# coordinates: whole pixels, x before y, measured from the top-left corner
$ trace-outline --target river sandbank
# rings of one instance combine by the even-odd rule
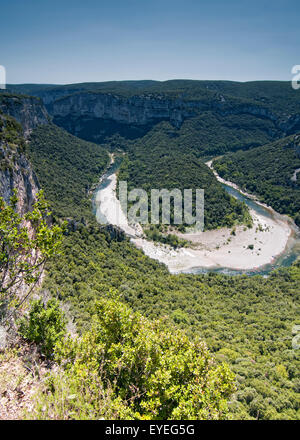
[[[105,186],[97,191],[95,199],[96,205],[96,217],[99,223],[104,223],[104,219],[109,223],[120,227],[137,247],[143,250],[146,255],[167,265],[170,272],[188,271],[199,267],[208,269],[219,268],[226,268],[236,270],[255,270],[273,262],[285,249],[293,230],[291,225],[287,219],[274,211],[275,216],[269,216],[250,210],[253,221],[253,227],[237,226],[233,229],[227,228],[195,233],[176,233],[179,237],[190,241],[192,246],[174,250],[169,246],[147,240],[143,237],[142,228],[138,225],[129,225],[126,217],[121,208],[120,203],[116,196],[117,176],[115,172],[106,178]],[[238,189],[236,185],[224,181],[214,172],[219,181]],[[209,161],[208,166],[213,167]]]

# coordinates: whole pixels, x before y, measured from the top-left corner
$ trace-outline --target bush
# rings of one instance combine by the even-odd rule
[[[182,331],[171,331],[163,321],[150,321],[116,300],[103,299],[97,302],[92,329],[76,339],[69,337],[56,345],[55,358],[61,368],[60,372],[51,376],[47,394],[43,396],[37,407],[38,417],[45,418],[97,419],[101,418],[162,419],[225,419],[228,413],[227,400],[234,390],[233,374],[225,364],[217,366],[209,354],[205,344],[200,340],[191,342]]]
[[[52,356],[55,344],[65,335],[66,325],[66,321],[63,313],[59,307],[59,303],[56,299],[51,299],[45,305],[42,300],[35,300],[31,302],[31,308],[28,317],[22,319],[20,323],[19,331],[24,338],[30,341],[40,345],[42,352],[48,357]]]

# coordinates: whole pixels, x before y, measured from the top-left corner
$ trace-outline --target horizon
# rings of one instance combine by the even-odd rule
[[[67,83],[45,83],[41,82],[41,83],[36,82],[16,83],[7,83],[5,87],[14,86],[30,85],[49,86],[63,86],[83,84],[105,83],[116,82],[116,83],[121,82],[147,82],[145,81],[154,82],[160,82],[160,83],[172,81],[184,81],[207,82],[209,81],[214,82],[226,82],[239,83],[246,84],[244,83],[263,82],[279,82],[290,83],[292,80],[287,80],[265,79],[244,81],[217,79],[201,79],[179,78],[174,78],[172,79],[161,80],[149,79],[128,79],[100,81],[86,81]]]

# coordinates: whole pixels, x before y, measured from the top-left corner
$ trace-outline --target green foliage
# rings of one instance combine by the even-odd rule
[[[87,332],[81,337],[75,339],[70,337],[66,340],[58,342],[55,352],[56,361],[61,365],[65,384],[68,383],[68,392],[69,398],[63,401],[60,396],[61,390],[61,377],[52,376],[48,392],[47,405],[43,402],[46,412],[39,414],[43,418],[48,418],[51,412],[48,404],[56,398],[55,413],[50,417],[55,418],[55,414],[67,414],[67,418],[96,419],[103,417],[142,419],[222,419],[228,416],[227,400],[234,390],[233,375],[225,364],[216,365],[210,356],[204,342],[196,338],[192,343],[182,331],[172,331],[161,321],[151,322],[115,299],[100,299],[93,307],[94,316],[91,330]],[[109,408],[106,402],[109,395]]]
[[[147,191],[149,203],[151,199],[150,194],[151,189],[172,189],[177,188],[181,190],[192,188],[204,189],[205,208],[204,215],[204,223],[206,230],[224,226],[230,227],[237,223],[246,223],[249,219],[249,214],[246,205],[230,196],[216,179],[211,170],[198,158],[192,152],[184,152],[173,145],[168,135],[170,128],[169,123],[161,123],[139,141],[134,142],[129,146],[128,157],[123,160],[118,177],[118,181],[128,181],[128,191],[134,188],[142,188]],[[171,212],[171,223],[173,221]]]
[[[208,104],[215,100],[220,100],[220,93],[226,99],[222,102],[224,108],[233,104],[241,104],[256,105],[278,114],[284,109],[290,113],[288,114],[293,114],[299,111],[299,94],[291,88],[290,81],[257,81],[241,82],[216,80],[190,80],[174,79],[176,80],[158,81],[149,80],[123,81],[89,82],[76,84],[62,85],[23,84],[17,85],[7,85],[7,91],[14,93],[19,93],[40,96],[45,92],[58,94],[60,91],[65,94],[67,90],[71,94],[85,91],[95,93],[109,93],[121,96],[128,97],[139,95],[145,95],[181,99],[184,101],[195,100]]]
[[[119,241],[111,239],[109,232],[101,232],[97,226],[88,228],[81,227],[75,232],[66,237],[64,241],[64,254],[48,265],[48,276],[44,285],[53,295],[70,304],[72,313],[76,318],[78,329],[84,331],[89,328],[94,301],[105,296],[110,289],[115,289],[120,293],[122,301],[129,304],[134,310],[152,319],[167,316],[170,324],[174,323],[186,331],[190,338],[202,337],[218,361],[227,361],[232,371],[236,374],[238,391],[231,400],[230,409],[232,418],[275,418],[299,419],[299,390],[297,372],[300,367],[299,350],[292,350],[292,327],[299,322],[298,314],[300,275],[299,263],[289,268],[281,269],[271,274],[268,278],[240,276],[233,277],[217,274],[199,275],[185,274],[173,275],[168,272],[165,266],[147,257],[127,240]],[[241,397],[248,388],[254,389],[254,399]],[[262,399],[265,410],[263,411],[251,401],[256,398]],[[283,365],[289,377],[280,373],[284,370],[275,368],[279,365]]]
[[[22,134],[22,128],[20,124],[16,120],[11,117],[4,115],[0,111],[0,143],[5,145],[9,143],[10,147],[15,146],[15,148],[23,148],[25,143]]]
[[[188,104],[190,116],[186,117],[180,127],[170,127],[170,145],[175,148],[179,147],[182,152],[196,151],[203,156],[213,156],[240,149],[249,149],[266,143],[285,135],[284,122],[289,114],[289,124],[299,112],[299,94],[290,86],[290,82],[268,81],[262,81],[241,83],[229,81],[208,81],[172,80],[163,82],[153,81],[116,81],[100,83],[86,83],[61,86],[20,85],[8,87],[10,91],[31,93],[37,96],[49,96],[59,100],[68,100],[70,95],[81,93],[85,96],[91,94],[96,98],[98,93],[118,95],[121,99],[136,98],[143,98],[169,101],[176,100],[178,104]],[[127,140],[140,138],[154,126],[160,119],[153,119],[147,126],[117,123],[111,120],[71,114],[62,117],[56,117],[54,122],[80,137],[91,141],[106,142],[111,148],[124,147]],[[297,127],[291,127],[289,134],[296,133]],[[200,106],[197,110],[194,106],[195,102]]]
[[[66,329],[66,323],[64,315],[59,306],[59,302],[55,299],[51,299],[45,304],[41,299],[32,301],[28,317],[24,317],[20,322],[19,329],[20,334],[26,339],[39,345],[43,353],[48,357],[52,357],[55,344],[64,337]]]
[[[10,172],[14,169],[15,163],[20,157],[20,153],[23,153],[25,146],[25,142],[22,131],[22,127],[12,118],[6,115],[3,115],[0,111],[0,173],[9,171]]]
[[[174,234],[167,233],[162,233],[160,232],[160,228],[155,225],[149,225],[151,226],[147,229],[144,228],[144,232],[147,238],[152,241],[170,245],[172,247],[175,249],[186,246],[190,243],[186,240],[184,240],[179,238]]]
[[[88,199],[89,191],[97,182],[108,162],[108,155],[106,151],[98,145],[87,142],[75,137],[54,125],[49,124],[39,127],[33,131],[29,146],[29,156],[39,180],[40,185],[44,188],[46,196],[51,204],[54,214],[60,217],[71,217],[79,220],[83,217],[88,218],[91,214],[91,207]]]
[[[28,288],[23,294],[17,293],[17,289],[21,287],[23,283],[28,287],[35,285],[39,278],[44,265],[47,260],[55,255],[58,255],[62,239],[62,228],[57,225],[48,226],[47,219],[51,213],[47,201],[45,201],[42,190],[38,195],[32,211],[28,212],[22,217],[16,211],[17,198],[16,193],[11,197],[10,204],[6,204],[3,198],[0,198],[0,243],[1,247],[0,258],[0,304],[5,304],[11,307],[16,308],[20,307],[28,296]]]
[[[164,266],[148,258],[125,239],[115,240],[91,221],[89,227],[79,226],[63,240],[64,254],[48,263],[48,275],[43,286],[52,294],[69,303],[82,336],[58,342],[56,354],[61,370],[49,378],[47,392],[39,397],[38,418],[193,418],[226,418],[226,400],[232,391],[232,375],[222,362],[227,361],[236,376],[237,390],[230,400],[230,417],[242,419],[299,419],[299,351],[291,349],[292,327],[299,322],[300,263],[274,272],[268,278],[242,276],[170,274]],[[141,127],[95,121],[80,121],[81,130],[79,135],[105,141],[110,149],[125,149],[128,155],[121,168],[120,177],[131,185],[146,188],[204,188],[206,192],[206,229],[250,220],[244,206],[226,194],[202,161],[204,157],[257,147],[253,151],[236,153],[217,161],[219,173],[262,197],[278,211],[290,213],[297,220],[299,209],[297,190],[299,176],[294,185],[289,181],[298,163],[289,145],[273,144],[259,147],[283,135],[282,125],[287,113],[293,118],[299,111],[299,93],[290,88],[290,83],[277,82],[179,81],[160,82],[117,82],[63,86],[54,89],[75,93],[81,90],[103,93],[113,93],[128,97],[138,95],[187,101],[199,101],[201,107],[178,128],[167,122]],[[29,147],[31,159],[57,216],[88,217],[90,206],[87,200],[88,191],[97,180],[109,158],[101,147],[85,143],[52,125],[35,130]],[[48,312],[39,305],[33,319],[30,333],[33,338],[41,334],[38,316],[42,315],[44,324]],[[5,142],[17,144],[17,127],[7,127]],[[25,92],[43,93],[43,86],[24,86],[18,87]],[[79,123],[67,117],[62,123],[71,131]],[[217,363],[212,362],[200,337],[205,340]],[[119,293],[121,302],[106,298],[108,291],[111,298],[115,289]],[[152,319],[165,317],[164,323],[143,318],[140,313]],[[50,332],[51,352],[54,332]],[[190,340],[178,328],[188,334]]]
[[[219,175],[225,179],[235,182],[245,190],[258,195],[261,201],[271,206],[278,212],[289,215],[294,218],[296,223],[300,226],[300,192],[299,175],[293,182],[292,178],[296,169],[300,168],[300,158],[296,150],[297,143],[294,136],[290,136],[279,141],[250,150],[246,152],[241,151],[224,156],[219,159],[214,161],[214,166]]]

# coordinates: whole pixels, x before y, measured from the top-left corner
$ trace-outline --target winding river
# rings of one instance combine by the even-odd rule
[[[226,182],[220,178],[214,170],[215,175],[229,194],[242,201],[248,206],[254,222],[254,226],[250,231],[242,226],[236,227],[236,235],[232,236],[230,229],[221,229],[203,232],[197,235],[185,234],[179,236],[191,241],[193,245],[189,248],[172,249],[167,246],[155,243],[145,239],[141,233],[141,229],[125,223],[116,194],[117,171],[121,162],[122,158],[112,158],[112,162],[106,173],[102,177],[94,193],[93,200],[93,211],[99,223],[110,223],[118,226],[117,218],[123,217],[121,227],[137,247],[142,249],[146,255],[166,264],[172,273],[192,273],[219,272],[231,275],[238,274],[245,274],[252,275],[259,274],[266,275],[275,268],[283,266],[290,266],[300,254],[300,230],[289,218],[276,212],[270,207],[264,205],[238,189],[234,183]],[[212,169],[212,160],[206,164]],[[254,249],[250,250],[249,244],[254,245]]]

